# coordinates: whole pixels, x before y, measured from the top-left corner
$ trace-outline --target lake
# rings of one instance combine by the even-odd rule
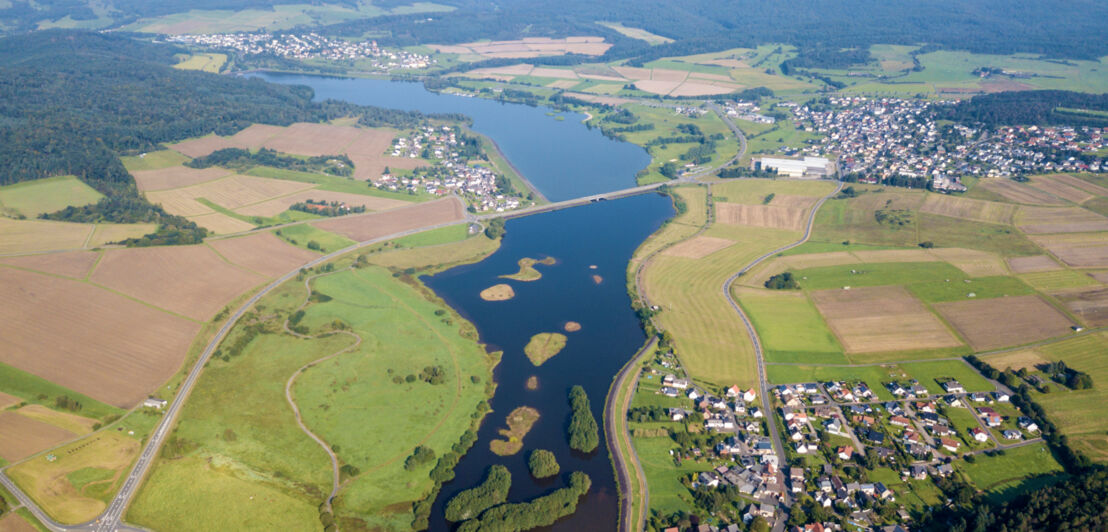
[[[632,187],[636,185],[635,174],[648,165],[651,159],[644,149],[632,144],[603,137],[598,129],[589,129],[582,122],[586,116],[575,113],[560,113],[551,117],[552,109],[427,91],[421,83],[391,81],[379,79],[357,79],[271,73],[258,73],[257,77],[277,83],[306,85],[314,89],[316,99],[338,99],[358,104],[431,113],[461,113],[473,118],[472,129],[493,139],[507,159],[537,188],[551,201],[559,201]]]
[[[431,530],[450,530],[443,516],[443,506],[455,493],[481,483],[490,464],[503,464],[513,473],[509,502],[522,502],[566,486],[571,471],[583,471],[592,478],[592,488],[573,515],[558,522],[552,530],[615,530],[618,518],[618,492],[603,433],[603,405],[614,375],[646,340],[626,289],[626,267],[635,248],[674,213],[668,198],[655,194],[602,202],[508,221],[506,234],[498,251],[479,263],[458,267],[422,280],[444,300],[475,325],[490,350],[503,350],[503,358],[494,373],[498,384],[491,411],[480,428],[478,441],[457,466],[455,481],[445,484],[431,514]],[[600,448],[586,455],[569,450],[566,428],[571,411],[567,396],[572,385],[584,386],[601,432]],[[523,440],[523,450],[515,456],[501,457],[489,451],[489,441],[498,437],[508,413],[521,405],[537,408],[541,417]],[[522,352],[532,335],[543,332],[560,332],[569,337],[565,349],[538,368]],[[529,452],[540,447],[554,452],[562,470],[557,478],[540,481],[531,478],[526,462]],[[536,265],[543,278],[530,283],[498,278],[518,271],[518,259],[555,257],[556,265]],[[478,292],[501,282],[511,284],[516,294],[512,300],[497,302],[483,301]],[[581,331],[564,332],[566,321],[581,323]],[[537,390],[527,390],[526,381],[533,375],[539,380]]]

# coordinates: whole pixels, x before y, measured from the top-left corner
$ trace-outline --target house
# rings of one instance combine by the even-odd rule
[[[1016,430],[1012,429],[1007,429],[1003,431],[1003,435],[1005,439],[1014,440],[1019,440],[1022,436],[1020,432]]]
[[[892,425],[900,427],[908,427],[911,423],[909,419],[905,417],[901,416],[893,416],[889,422]]]
[[[675,376],[671,374],[667,374],[662,381],[663,385],[683,390],[688,388],[689,384],[688,379],[680,379]]]
[[[911,386],[909,391],[911,396],[918,397],[926,397],[930,394],[925,387],[916,383],[915,385]]]
[[[835,412],[834,408],[825,405],[823,406],[818,406],[813,409],[813,416],[821,418],[830,418],[834,416]]]
[[[836,435],[844,435],[843,427],[841,422],[837,418],[833,418],[828,421],[824,424],[825,429],[830,433]]]
[[[714,488],[719,486],[720,481],[718,477],[714,474],[709,472],[701,472],[698,476],[698,481],[701,485]]]
[[[850,446],[842,446],[837,449],[836,452],[838,456],[841,460],[850,460],[854,453],[854,448]]]
[[[833,484],[829,477],[821,477],[817,482],[817,486],[820,491],[830,493],[833,489]]]
[[[872,442],[879,444],[883,444],[885,440],[885,434],[875,430],[869,430],[866,434],[866,439]]]
[[[143,407],[154,408],[159,410],[168,405],[168,401],[158,398],[151,397],[146,399],[143,403]]]
[[[949,380],[942,384],[943,389],[948,393],[965,393],[965,389],[958,381],[954,380]]]
[[[1002,417],[995,413],[985,416],[985,422],[988,427],[999,427],[1002,423]]]
[[[791,482],[798,482],[803,483],[805,479],[805,469],[796,467],[791,467],[789,477]]]
[[[1036,432],[1040,429],[1035,422],[1030,418],[1022,416],[1018,418],[1018,426],[1023,429],[1029,432]]]
[[[813,405],[825,405],[828,403],[828,399],[825,395],[821,394],[815,394],[810,399],[810,403]]]
[[[914,444],[908,446],[908,453],[912,456],[918,459],[928,459],[933,453],[932,448],[928,446],[919,444]]]
[[[726,390],[726,397],[736,398],[740,396],[742,391],[737,385],[733,385]]]
[[[924,413],[936,413],[936,407],[934,403],[930,402],[914,402],[913,407],[917,412]]]
[[[907,390],[898,383],[897,382],[893,382],[886,385],[886,386],[890,393],[892,393],[894,396],[901,397],[907,394]]]
[[[667,410],[672,421],[679,421],[683,420],[688,416],[688,412],[682,408],[671,408]]]
[[[943,448],[951,452],[957,452],[960,447],[960,443],[950,438],[943,437],[939,439]]]
[[[941,424],[931,426],[932,435],[941,436],[948,436],[954,434],[954,431],[949,426]]]
[[[983,443],[988,441],[989,437],[987,432],[979,427],[974,427],[970,432],[975,440]]]
[[[756,399],[756,391],[752,388],[745,391],[742,396],[743,401],[750,403]]]
[[[976,392],[969,395],[970,399],[974,402],[985,402],[988,400],[988,396],[984,393],[980,392]]]
[[[922,412],[917,415],[919,420],[928,426],[938,424],[940,420],[940,418],[937,414],[928,412]]]
[[[917,464],[910,467],[910,476],[915,479],[920,480],[926,479],[928,477],[928,473],[927,466],[922,464]]]
[[[945,395],[944,400],[948,406],[955,407],[960,407],[963,405],[962,401],[958,396],[954,395]]]
[[[815,383],[804,383],[803,386],[803,390],[806,395],[814,395],[820,392],[818,385]]]
[[[874,495],[880,499],[885,500],[892,500],[896,497],[893,491],[880,482],[876,482],[874,486]]]
[[[937,467],[936,470],[937,475],[941,477],[945,477],[949,476],[954,473],[953,467],[949,464],[942,464]]]
[[[680,392],[675,388],[667,386],[663,386],[661,389],[662,394],[668,397],[674,398],[678,397]]]
[[[919,433],[910,429],[906,430],[903,436],[903,440],[908,444],[917,444],[921,443],[922,439]]]
[[[693,389],[689,389],[686,395],[691,400],[695,401],[702,396],[697,390]]]
[[[993,392],[994,399],[998,402],[1010,402],[1010,395],[1004,392],[996,391],[998,392]]]

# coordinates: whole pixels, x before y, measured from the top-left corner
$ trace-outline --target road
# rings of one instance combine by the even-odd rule
[[[634,390],[641,372],[639,363],[644,355],[654,349],[657,343],[657,337],[653,336],[624,367],[616,376],[606,399],[604,414],[606,428],[605,432],[608,446],[618,478],[618,484],[625,491],[620,496],[619,532],[632,532],[637,529],[637,525],[640,520],[638,515],[632,517],[631,479],[628,473],[628,457],[624,457],[620,446],[621,439],[630,450],[630,457],[637,472],[637,483],[643,496],[643,508],[649,508],[649,493],[645,481],[645,476],[637,456],[632,446],[626,424],[627,408],[630,404],[630,397],[625,404],[620,401],[620,392],[624,387],[628,378],[633,378],[630,394],[634,394]],[[624,430],[620,431],[615,430],[616,424],[621,416],[624,421]]]
[[[769,252],[757,258],[724,282],[721,289],[731,306],[742,320],[750,337],[755,350],[760,391],[763,411],[765,419],[769,420],[768,425],[775,453],[782,461],[785,456],[784,447],[777,424],[774,420],[769,397],[769,386],[766,376],[763,350],[758,336],[750,320],[735,300],[730,289],[734,281],[765,260],[777,254],[802,244],[810,238],[815,216],[822,205],[841,190],[843,185],[840,181],[835,190],[818,201],[811,210],[803,237],[797,241]],[[792,502],[792,495],[786,490],[784,504],[789,507]]]

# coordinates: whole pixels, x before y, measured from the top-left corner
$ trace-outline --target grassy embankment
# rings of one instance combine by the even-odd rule
[[[496,247],[494,243],[480,235],[457,243],[405,250],[383,250],[367,255],[368,265],[315,278],[311,283],[315,297],[298,323],[315,334],[342,323],[364,340],[357,349],[307,370],[297,380],[293,392],[308,427],[330,444],[344,465],[343,486],[335,503],[336,518],[347,527],[405,528],[412,520],[411,503],[424,497],[433,485],[427,475],[434,462],[406,471],[403,461],[420,444],[441,455],[469,428],[479,403],[484,403],[495,361],[477,345],[475,331],[409,276],[394,277],[383,265],[399,269],[432,267],[479,258]],[[307,296],[302,281],[289,281],[262,300],[252,315],[241,321],[209,366],[180,419],[171,453],[162,455],[127,518],[160,529],[203,529],[228,524],[321,530],[317,507],[330,489],[331,470],[326,454],[298,428],[284,396],[284,383],[300,366],[349,346],[353,340],[347,335],[318,336],[308,341],[280,333],[279,325]],[[269,331],[257,335],[235,355],[233,346],[252,326]],[[444,379],[434,385],[419,377],[429,367],[439,368]],[[352,255],[337,260],[339,271],[352,263]],[[191,486],[187,500],[179,497],[184,486]]]

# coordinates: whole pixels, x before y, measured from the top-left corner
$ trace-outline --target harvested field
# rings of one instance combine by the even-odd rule
[[[228,261],[268,277],[275,278],[285,274],[318,257],[315,253],[286,243],[271,232],[263,232],[241,237],[211,240],[207,243]]]
[[[1085,202],[1098,195],[1108,195],[1108,190],[1088,182],[1066,175],[1056,174],[1058,175],[1038,176],[1031,178],[1031,186],[1056,196],[1078,204]]]
[[[291,125],[279,134],[271,137],[264,142],[262,146],[284,153],[312,156],[331,155],[342,153],[346,147],[356,140],[362,139],[364,130],[357,128],[324,124],[296,123]],[[377,133],[387,135],[391,141],[391,134],[381,131]]]
[[[52,425],[77,434],[85,434],[93,432],[94,426],[98,423],[97,420],[73,414],[52,410],[41,405],[35,404],[31,404],[16,410],[17,413],[26,417]]]
[[[652,69],[644,68],[621,66],[611,67],[617,73],[627,79],[632,80],[652,80]]]
[[[220,149],[228,148],[255,149],[261,147],[266,140],[285,131],[285,127],[261,124],[253,124],[233,136],[223,137],[212,135],[189,140],[168,146],[174,150],[193,158],[204,156]]]
[[[29,269],[51,274],[75,278],[84,278],[99,257],[99,253],[88,251],[72,251],[70,252],[52,253],[14,257],[0,259],[0,262],[17,267]]]
[[[704,236],[699,236],[694,238],[681,242],[669,248],[662,252],[663,255],[695,259],[703,258],[715,252],[730,247],[736,243],[731,240],[723,238]]]
[[[9,512],[0,519],[0,531],[5,532],[38,532],[38,529],[36,528],[15,512]]]
[[[1066,238],[1070,235],[1051,235],[1031,238],[1037,243],[1045,248],[1070,267],[1085,268],[1108,267],[1108,241],[1097,235],[1071,235],[1077,238]]]
[[[0,410],[5,409],[13,405],[19,404],[23,400],[18,397],[2,392],[0,392]],[[567,329],[568,331],[568,324]]]
[[[444,53],[465,54],[475,54],[490,58],[522,58],[568,54],[597,55],[603,55],[611,45],[604,42],[603,37],[585,36],[576,36],[562,39],[546,38],[527,38],[519,40],[464,43],[455,45],[429,45],[437,51]]]
[[[895,249],[893,250],[862,250],[854,251],[851,253],[863,262],[872,263],[920,262],[929,262],[939,260],[925,249]]]
[[[576,73],[572,70],[552,68],[535,67],[530,74],[532,76],[539,77],[556,78],[566,80],[574,80],[579,79]]]
[[[15,462],[39,452],[50,448],[63,441],[76,437],[76,434],[43,422],[38,421],[11,411],[0,412],[0,457],[11,462]]]
[[[174,166],[162,169],[132,172],[140,191],[145,192],[172,189],[190,186],[222,178],[231,175],[233,171],[218,167],[211,167],[203,169],[195,169],[184,166]]]
[[[664,69],[655,68],[651,70],[651,77],[650,79],[658,81],[684,81],[688,77],[689,73],[685,71]]]
[[[1097,272],[1095,273],[1090,273],[1091,277],[1098,281],[1102,283],[1108,284],[1108,272]]]
[[[188,187],[166,191],[153,192],[146,195],[153,201],[160,202],[169,212],[174,213],[170,208],[180,202],[193,202],[198,198],[203,198],[227,209],[236,209],[298,192],[313,187],[313,184],[277,179],[238,175],[233,176]],[[205,212],[191,212],[187,215],[205,214]],[[212,211],[205,206],[201,205],[208,212]]]
[[[368,210],[377,211],[411,204],[407,202],[394,199],[331,191],[312,189],[241,208],[235,212],[247,216],[254,216],[273,217],[287,210],[291,205],[311,199],[319,201],[340,202],[352,207],[357,206],[365,206]]]
[[[559,89],[568,89],[576,86],[579,82],[575,80],[560,80],[549,83],[545,86]]]
[[[452,197],[398,208],[383,212],[329,219],[313,222],[312,225],[324,230],[340,234],[358,242],[366,241],[428,225],[444,224],[465,219],[465,206],[455,198]]]
[[[1023,368],[1033,371],[1037,365],[1049,363],[1049,359],[1043,357],[1040,353],[1033,349],[1024,349],[1015,351],[986,356],[982,358],[991,365],[1001,371],[1008,369],[1018,370]]]
[[[188,219],[218,235],[232,234],[251,230],[255,227],[254,225],[236,218],[220,213],[214,212],[212,213],[188,217]]]
[[[515,294],[514,290],[510,285],[501,283],[501,284],[494,285],[481,291],[480,294],[481,299],[488,301],[505,301],[514,298]]]
[[[928,194],[920,210],[927,213],[993,224],[1011,224],[1015,213],[1018,207],[1014,205],[994,202],[955,197],[942,194]]]
[[[731,83],[708,81],[702,82],[690,81],[686,81],[668,93],[669,96],[700,96],[729,93],[743,86]]]
[[[0,233],[3,237],[0,241],[0,253],[13,253],[82,248],[94,228],[94,225],[35,220],[16,220],[0,217]]]
[[[1096,327],[1108,325],[1108,287],[1097,287],[1085,290],[1071,291],[1053,294],[1068,310],[1079,317],[1087,326]]]
[[[129,408],[144,398],[172,375],[179,367],[193,338],[199,329],[198,324],[82,282],[65,280],[3,267],[0,271],[0,322],[5,324],[3,331],[5,346],[0,352],[0,361],[115,406]]]
[[[1039,189],[1007,179],[996,178],[983,181],[978,185],[1011,201],[1017,203],[1047,206],[1058,206],[1065,205],[1064,201]]]
[[[637,89],[654,94],[664,95],[668,94],[678,87],[682,83],[678,81],[666,81],[644,80],[639,80],[634,82],[634,85]]]
[[[934,308],[978,351],[1022,344],[1065,334],[1073,324],[1069,319],[1036,295],[1021,296],[934,304]]]
[[[92,235],[86,243],[86,247],[93,248],[113,243],[122,241],[129,238],[137,238],[155,232],[158,226],[152,223],[124,224],[101,223],[96,225]]]
[[[1063,268],[1047,255],[1039,255],[1038,256],[1020,257],[1015,257],[1007,259],[1008,265],[1012,272],[1017,274],[1057,270]]]
[[[1023,231],[1030,234],[1061,233],[1108,231],[1108,219],[1091,211],[1076,207],[1063,207],[1059,208],[1041,207],[1021,207],[1018,219],[1018,224]]]
[[[925,308],[921,302],[899,286],[860,288],[849,290],[824,290],[811,293],[812,299],[847,353],[855,353],[914,350],[953,347],[962,345],[939,320]]]
[[[251,289],[265,280],[262,276],[227,263],[210,248],[202,245],[117,249],[106,251],[101,261],[90,277],[91,281],[167,310],[201,321],[207,321],[229,301]]]
[[[782,229],[799,230],[804,229],[807,220],[805,216],[808,206],[778,206],[775,198],[773,204],[767,205],[749,205],[730,203],[716,203],[717,221],[722,224],[735,225],[744,225]],[[810,200],[810,198],[797,198],[805,200]]]
[[[961,270],[971,277],[984,277],[1008,275],[1008,271],[1003,260],[995,254],[977,250],[957,248],[935,248],[930,250],[931,254]]]

